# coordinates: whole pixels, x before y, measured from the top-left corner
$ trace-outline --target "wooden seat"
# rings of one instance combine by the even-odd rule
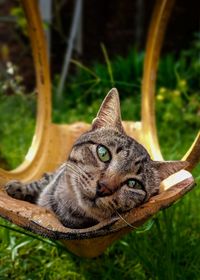
[[[80,256],[91,257],[99,256],[113,241],[142,224],[159,210],[169,206],[191,189],[195,185],[194,180],[190,172],[200,160],[200,132],[189,150],[182,159],[189,161],[190,164],[187,171],[183,170],[166,179],[162,184],[160,194],[150,199],[150,201],[126,214],[122,215],[122,219],[116,218],[102,222],[90,228],[78,230],[70,229],[65,227],[58,221],[54,215],[45,209],[27,202],[16,200],[8,196],[3,189],[3,185],[8,181],[13,179],[17,179],[27,182],[38,178],[45,172],[55,170],[56,167],[65,160],[72,146],[74,141],[80,134],[88,129],[90,125],[82,122],[69,125],[59,125],[51,123],[51,86],[48,62],[44,37],[36,0],[30,1],[22,0],[22,5],[26,15],[34,59],[36,75],[38,96],[38,107],[36,128],[32,143],[23,163],[19,167],[14,170],[8,171],[0,169],[0,216],[26,229],[50,238],[61,239],[69,250]],[[163,160],[157,137],[155,119],[154,98],[156,75],[157,67],[164,34],[167,23],[173,4],[173,0],[158,1],[153,14],[149,32],[147,43],[142,90],[142,118],[141,122],[123,122],[124,126],[127,133],[136,139],[146,147],[154,160]]]

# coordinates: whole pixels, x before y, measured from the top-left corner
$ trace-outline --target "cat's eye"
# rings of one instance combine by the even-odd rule
[[[111,155],[109,151],[106,147],[102,145],[98,145],[97,148],[97,154],[99,158],[102,162],[109,162],[111,159]]]
[[[140,189],[143,190],[144,189],[142,184],[136,180],[134,179],[129,179],[127,182],[128,187],[136,189]]]

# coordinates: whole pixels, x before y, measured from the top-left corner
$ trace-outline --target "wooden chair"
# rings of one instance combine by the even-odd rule
[[[38,107],[36,128],[32,143],[23,163],[19,167],[14,170],[8,171],[0,169],[0,216],[26,229],[47,237],[63,240],[67,248],[79,256],[94,257],[102,253],[113,241],[118,239],[123,235],[138,227],[158,211],[169,206],[191,189],[195,185],[194,180],[190,172],[200,159],[200,134],[198,134],[194,142],[188,152],[182,158],[190,163],[187,171],[183,170],[173,175],[164,181],[161,188],[160,194],[151,198],[149,202],[123,215],[124,220],[117,218],[110,220],[106,220],[90,228],[77,230],[64,227],[56,218],[52,213],[36,205],[31,204],[27,202],[16,200],[8,196],[2,188],[7,181],[14,179],[18,179],[26,182],[39,178],[44,172],[54,170],[58,165],[64,161],[72,146],[74,141],[80,134],[88,129],[90,125],[82,122],[69,125],[59,125],[51,123],[51,87],[49,69],[44,36],[36,0],[21,0],[22,4],[27,20],[35,66],[38,96]],[[174,0],[158,0],[154,10],[148,36],[146,51],[142,89],[142,118],[141,122],[124,122],[125,129],[129,135],[135,138],[147,148],[153,159],[158,160],[163,160],[162,155],[158,143],[155,120],[155,109],[154,98],[156,75],[157,68],[160,52],[167,23],[173,4]]]

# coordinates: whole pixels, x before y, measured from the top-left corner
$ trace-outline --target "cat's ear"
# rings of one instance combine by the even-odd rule
[[[186,168],[189,164],[187,161],[153,161],[153,168],[155,168],[158,172],[159,177],[161,181],[165,179],[169,176],[177,172],[182,169]]]
[[[124,130],[122,126],[121,117],[120,105],[119,96],[117,89],[113,88],[109,92],[102,103],[100,108],[96,117],[93,121],[92,124],[92,128],[93,130],[98,129],[104,127],[109,127],[114,128],[121,132],[122,133],[124,133]]]

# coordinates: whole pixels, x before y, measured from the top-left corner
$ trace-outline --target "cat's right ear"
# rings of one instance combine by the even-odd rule
[[[101,128],[113,128],[118,130],[119,132],[124,133],[124,130],[122,126],[121,117],[120,105],[119,96],[117,89],[113,88],[109,92],[102,103],[97,115],[97,117],[93,120],[92,125],[92,130],[98,129]]]
[[[169,176],[181,170],[182,169],[184,169],[190,164],[186,161],[152,161],[153,167],[154,168],[158,171],[158,173],[160,180],[161,181],[165,179]]]

